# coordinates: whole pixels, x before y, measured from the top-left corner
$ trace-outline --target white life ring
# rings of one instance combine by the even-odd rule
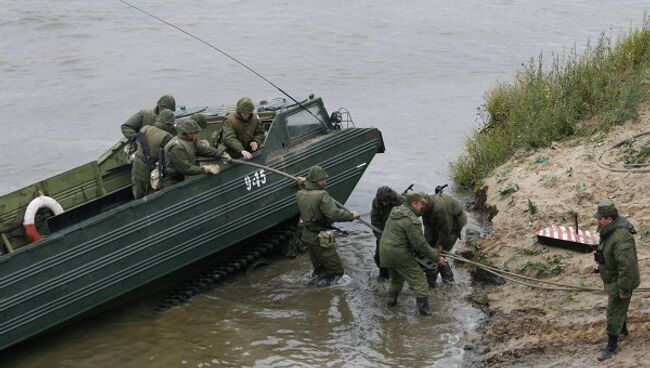
[[[38,210],[42,208],[49,208],[56,216],[64,212],[64,211],[61,205],[54,199],[50,197],[41,195],[30,202],[25,211],[23,224],[27,237],[32,243],[43,239],[36,229],[35,224],[35,216]]]

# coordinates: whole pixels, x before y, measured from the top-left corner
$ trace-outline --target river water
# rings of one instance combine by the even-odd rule
[[[561,52],[576,45],[579,50],[603,31],[617,35],[640,22],[650,5],[647,0],[568,1],[552,0],[508,1],[346,1],[232,0],[216,2],[205,0],[137,1],[137,5],[186,29],[225,50],[298,98],[313,93],[322,97],[331,111],[343,105],[350,110],[357,126],[376,126],[382,130],[387,150],[375,158],[346,205],[367,214],[376,188],[387,183],[398,190],[414,182],[416,190],[431,192],[436,185],[448,182],[447,163],[461,152],[464,135],[476,124],[476,112],[485,92],[498,81],[509,81],[514,71],[538,53]],[[396,311],[385,308],[386,283],[378,282],[372,256],[375,240],[363,226],[347,224],[350,235],[341,239],[340,251],[347,273],[340,285],[319,290],[304,286],[311,268],[306,256],[277,262],[246,277],[235,277],[194,298],[190,304],[158,314],[147,301],[138,301],[94,317],[2,354],[2,366],[31,367],[193,367],[254,366],[258,367],[315,366],[351,367],[432,366],[446,367],[463,365],[465,338],[473,334],[483,314],[463,300],[471,290],[467,274],[457,266],[458,284],[432,291],[433,318],[419,319],[411,293],[405,290]],[[231,105],[244,95],[256,100],[280,97],[279,92],[243,68],[184,35],[115,1],[34,0],[0,2],[0,58],[3,143],[0,147],[0,193],[5,193],[96,158],[120,137],[119,125],[138,109],[153,107],[160,94],[174,94],[179,105]]]

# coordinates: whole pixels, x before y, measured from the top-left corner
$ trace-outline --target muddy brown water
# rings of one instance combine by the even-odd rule
[[[387,184],[399,190],[414,182],[416,190],[431,192],[436,185],[449,182],[446,164],[460,153],[464,136],[476,123],[476,110],[485,92],[497,81],[508,81],[515,69],[540,52],[560,52],[577,44],[579,49],[605,29],[617,34],[641,22],[648,1],[462,1],[453,2],[416,0],[406,3],[386,1],[245,1],[170,0],[164,1],[137,1],[138,5],[199,35],[243,61],[298,98],[314,93],[322,97],[331,111],[345,105],[358,126],[376,126],[382,130],[388,151],[374,160],[346,205],[367,214],[376,187]],[[385,308],[386,284],[377,280],[373,259],[374,237],[361,225],[347,224],[350,235],[340,238],[340,252],[347,274],[340,285],[320,290],[304,286],[311,269],[306,256],[278,261],[247,276],[237,276],[192,299],[190,304],[160,313],[154,311],[150,300],[137,301],[92,317],[25,345],[0,353],[3,367],[225,367],[330,366],[334,367],[463,366],[465,337],[473,335],[483,314],[463,300],[471,291],[468,274],[457,266],[457,285],[432,291],[433,318],[419,319],[411,292],[405,290],[397,310]],[[179,105],[231,105],[243,95],[258,100],[281,96],[277,91],[231,61],[115,1],[35,0],[26,2],[4,2],[0,8],[0,58],[3,143],[0,147],[0,192],[6,193],[95,158],[120,137],[119,125],[139,108],[151,108],[160,94],[173,93]]]

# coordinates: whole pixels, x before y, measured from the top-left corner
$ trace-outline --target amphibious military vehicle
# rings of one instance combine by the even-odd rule
[[[85,314],[182,269],[208,258],[217,258],[253,241],[253,249],[244,251],[238,259],[250,260],[261,252],[255,245],[271,246],[286,234],[287,225],[296,224],[298,211],[295,202],[296,183],[262,169],[230,163],[224,165],[216,176],[198,175],[137,200],[133,199],[130,186],[130,167],[122,149],[127,141],[121,140],[98,159],[0,197],[0,350]],[[266,165],[296,176],[304,176],[312,165],[322,165],[330,174],[328,190],[337,201],[345,202],[375,154],[384,151],[382,136],[378,129],[346,127],[338,112],[328,115],[321,99],[310,97],[298,105],[279,101],[260,105],[258,113],[268,131],[263,148],[255,154],[251,162]],[[202,132],[202,138],[208,138],[221,127],[227,108],[177,109],[177,120],[201,110],[208,118],[207,126]],[[259,242],[259,235],[279,227],[282,231],[270,233],[271,241]],[[224,264],[226,270],[241,267],[241,263]],[[221,274],[218,269],[210,277],[218,278]]]

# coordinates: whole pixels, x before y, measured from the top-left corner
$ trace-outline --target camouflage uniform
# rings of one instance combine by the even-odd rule
[[[616,352],[618,335],[628,333],[626,323],[628,310],[633,290],[639,286],[640,282],[639,268],[634,237],[636,230],[626,217],[619,216],[614,205],[610,200],[599,204],[598,211],[593,217],[599,218],[616,216],[614,222],[607,226],[599,227],[600,239],[596,254],[596,259],[599,264],[599,271],[604,284],[604,289],[608,296],[607,321],[608,345],[599,358],[599,360],[607,359]],[[620,295],[627,295],[628,297],[622,299]]]
[[[319,166],[315,166],[310,169],[304,188],[296,193],[297,204],[303,226],[301,240],[308,250],[313,267],[313,282],[320,280],[330,281],[344,273],[344,268],[333,244],[327,247],[320,245],[318,236],[321,231],[328,230],[333,222],[346,221],[351,221],[355,218],[353,213],[337,207],[330,196],[317,182],[328,177],[324,169]]]
[[[220,158],[219,152],[214,148],[207,145],[201,144],[197,141],[191,141],[186,134],[199,133],[201,129],[197,122],[191,119],[187,119],[178,129],[179,135],[171,139],[165,146],[165,166],[164,185],[171,185],[184,180],[186,176],[191,176],[206,173],[206,170],[196,164],[196,155],[207,156],[211,156],[216,158]]]
[[[407,193],[406,203],[393,208],[386,223],[380,242],[380,258],[382,267],[387,267],[390,275],[389,300],[389,306],[395,305],[404,281],[408,282],[409,286],[416,296],[419,312],[423,315],[423,307],[428,313],[428,287],[425,274],[415,260],[414,254],[421,254],[437,264],[439,257],[438,251],[427,244],[422,232],[422,225],[418,217],[422,215],[410,205],[413,201],[426,201],[426,195],[419,193]]]
[[[143,127],[138,134],[143,134],[143,138],[147,142],[148,150],[146,157],[143,148],[138,142],[135,159],[132,164],[132,190],[135,199],[138,199],[151,192],[150,179],[151,170],[158,159],[158,148],[163,147],[172,139],[173,135],[174,113],[169,110],[163,110],[161,114],[157,117],[154,127],[149,125]]]
[[[156,107],[152,110],[141,110],[129,118],[121,127],[122,132],[129,142],[134,142],[137,134],[143,126],[152,125],[155,123],[157,115],[164,109],[175,111],[175,98],[169,95],[163,95],[158,101]]]
[[[376,195],[372,202],[370,218],[371,216],[371,224],[375,227],[383,231],[387,219],[393,207],[401,205],[403,203],[403,199],[392,189],[386,186],[378,188]],[[380,271],[380,277],[387,279],[389,278],[388,271],[386,268],[380,266],[380,255],[379,248],[381,233],[374,232],[376,239],[376,248],[374,258],[376,264]],[[382,202],[388,203],[384,206]]]
[[[254,105],[250,98],[244,97],[238,101],[235,113],[229,113],[223,125],[222,141],[227,148],[227,152],[234,158],[238,158],[242,157],[241,152],[242,150],[250,151],[250,143],[253,141],[257,142],[259,150],[265,138],[265,131],[263,126],[254,112]],[[242,112],[251,113],[251,117],[247,120],[243,120],[241,116]]]
[[[422,221],[424,225],[424,235],[426,240],[430,246],[450,252],[456,242],[461,236],[461,231],[467,222],[467,218],[461,204],[452,197],[442,193],[428,196],[429,205],[422,215]],[[453,272],[448,264],[439,270],[438,267],[426,271],[428,281],[430,286],[435,286],[438,273],[439,271],[444,282],[454,282]]]

